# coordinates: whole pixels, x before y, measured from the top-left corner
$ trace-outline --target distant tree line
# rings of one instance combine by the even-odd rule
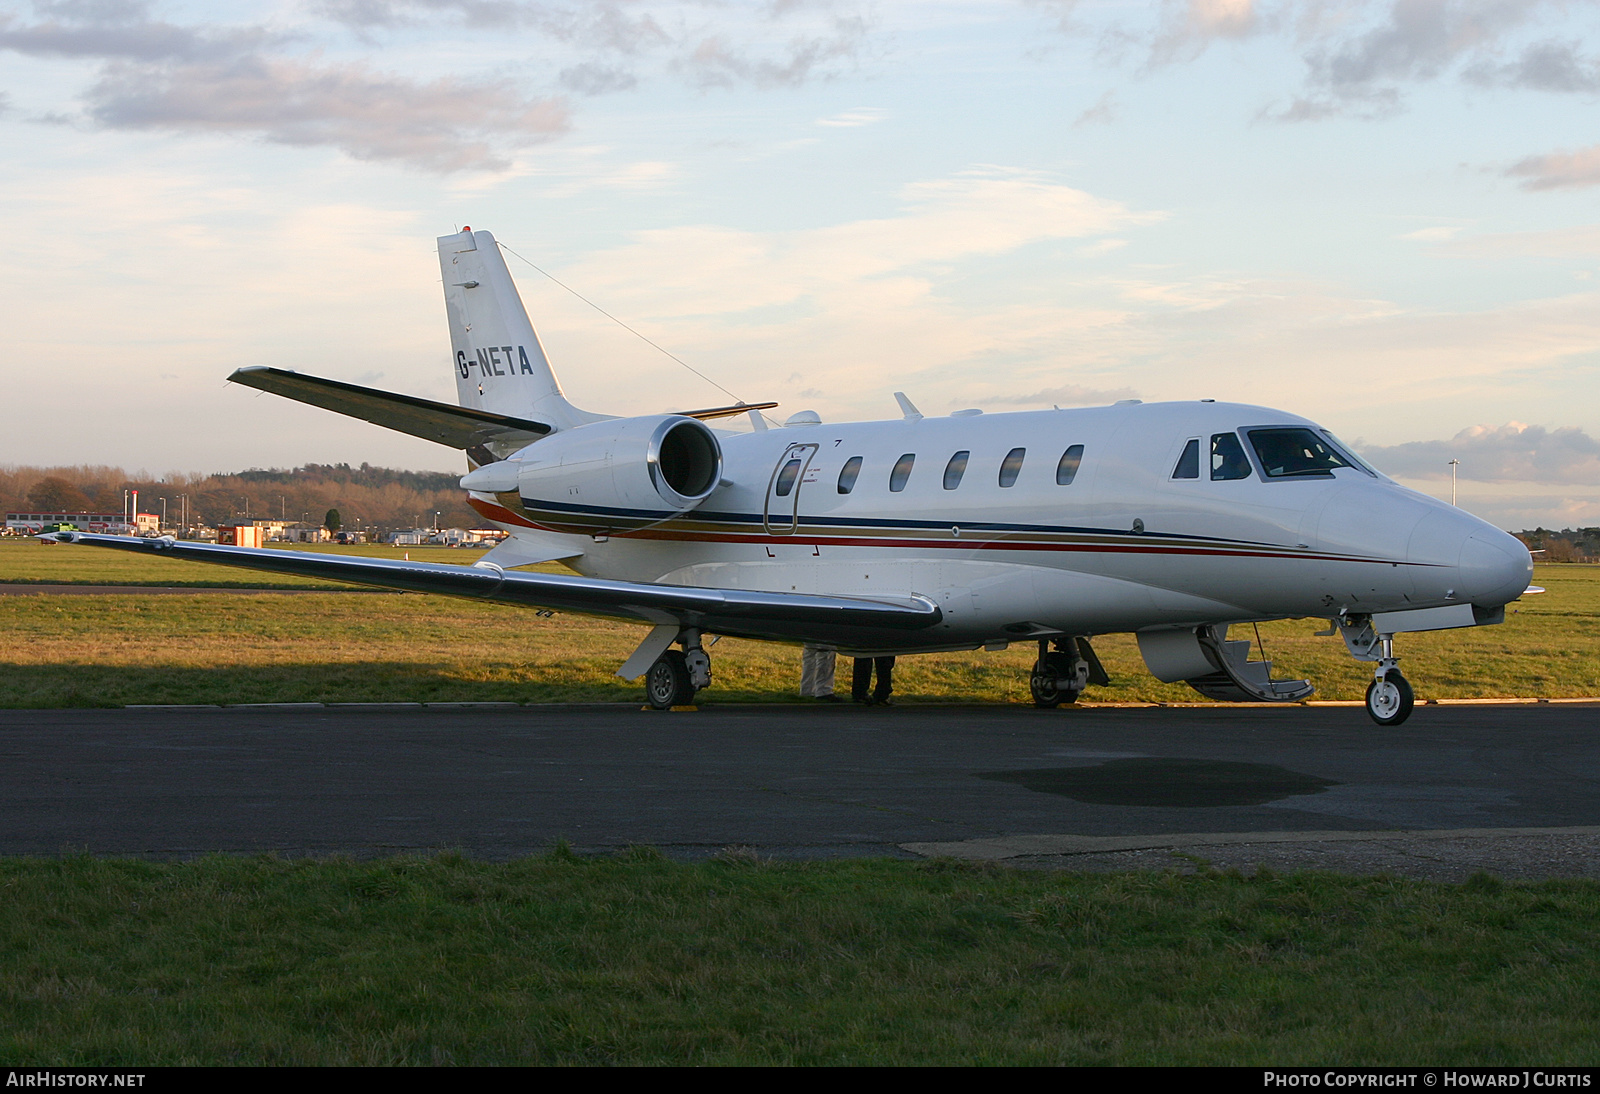
[[[1600,527],[1570,528],[1555,531],[1541,528],[1514,533],[1531,551],[1543,553],[1535,554],[1536,561],[1547,562],[1576,562],[1589,563],[1600,562]]]
[[[467,505],[456,474],[340,464],[332,465],[309,464],[293,469],[252,469],[230,474],[190,475],[175,473],[159,476],[107,466],[43,467],[0,466],[0,499],[7,511],[95,512],[122,513],[125,490],[139,490],[139,509],[160,514],[164,496],[167,524],[176,526],[184,514],[182,496],[187,495],[189,524],[210,526],[241,519],[281,519],[321,526],[335,509],[344,528],[389,530],[433,525],[436,511],[440,527],[473,527],[483,522]]]

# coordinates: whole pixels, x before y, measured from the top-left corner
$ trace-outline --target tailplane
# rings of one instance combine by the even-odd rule
[[[490,232],[466,230],[437,239],[460,406],[548,423],[557,431],[611,417],[584,411],[568,402],[535,333],[500,250]]]

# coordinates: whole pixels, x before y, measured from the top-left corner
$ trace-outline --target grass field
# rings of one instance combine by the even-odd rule
[[[1600,884],[1580,881],[1506,885],[1481,876],[1461,887],[1389,878],[1147,874],[1092,876],[915,862],[767,863],[736,853],[699,865],[670,864],[648,850],[586,862],[561,852],[493,866],[449,856],[361,863],[212,858],[182,865],[83,859],[1,862],[0,1064],[160,1065],[165,1064],[1595,1064],[1600,1053]]]
[[[544,619],[517,607],[438,597],[358,592],[246,597],[197,589],[193,595],[0,596],[0,708],[180,703],[436,701],[634,701],[642,689],[613,675],[644,633],[641,627],[567,615]],[[1535,579],[1549,591],[1509,606],[1505,625],[1402,636],[1397,646],[1419,699],[1511,696],[1556,698],[1600,695],[1600,566],[1540,566]],[[901,702],[1026,702],[1030,643],[1004,651],[903,657],[896,669],[896,699]],[[43,583],[168,584],[217,578],[220,568],[24,541],[0,544],[0,578],[23,573]],[[1337,637],[1314,637],[1323,620],[1296,620],[1261,625],[1261,636],[1279,676],[1312,679],[1321,699],[1361,699],[1371,668],[1352,660]],[[799,656],[793,647],[729,639],[713,646],[714,682],[702,702],[771,702],[797,699]],[[1186,685],[1159,683],[1146,672],[1131,635],[1111,635],[1095,640],[1113,685],[1089,690],[1086,701],[1201,701]],[[469,563],[476,553],[447,548],[409,549],[413,558]],[[259,585],[256,574],[221,570],[221,579]],[[339,549],[398,555],[392,547]]]

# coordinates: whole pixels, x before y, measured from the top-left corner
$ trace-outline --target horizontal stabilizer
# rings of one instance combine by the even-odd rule
[[[142,538],[73,532],[41,534],[42,539],[418,592],[511,602],[529,606],[661,625],[667,623],[741,637],[862,644],[864,630],[881,632],[876,639],[866,638],[866,646],[894,647],[897,635],[938,625],[943,616],[936,603],[922,596],[848,597],[652,584],[471,566],[279,549],[258,549],[174,540],[170,537]]]
[[[552,432],[550,425],[489,411],[470,409],[270,367],[260,366],[237,369],[229,380],[463,451],[487,445],[501,452],[514,451]]]
[[[675,412],[683,416],[705,421],[745,414],[753,411],[757,412],[778,407],[778,402],[763,402],[752,404],[739,403],[733,405]]]

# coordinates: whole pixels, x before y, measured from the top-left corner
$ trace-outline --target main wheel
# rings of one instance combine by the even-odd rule
[[[1387,726],[1402,724],[1411,714],[1414,706],[1414,693],[1408,681],[1397,671],[1392,670],[1383,677],[1373,680],[1366,693],[1366,706],[1369,714],[1377,724]]]
[[[653,664],[646,676],[647,700],[652,708],[662,710],[691,704],[695,693],[684,653],[678,650],[668,650]]]
[[[1054,708],[1064,703],[1072,703],[1076,701],[1078,694],[1075,690],[1061,688],[1058,683],[1059,677],[1056,666],[1045,659],[1035,663],[1030,679],[1030,690],[1035,706],[1044,709]]]

